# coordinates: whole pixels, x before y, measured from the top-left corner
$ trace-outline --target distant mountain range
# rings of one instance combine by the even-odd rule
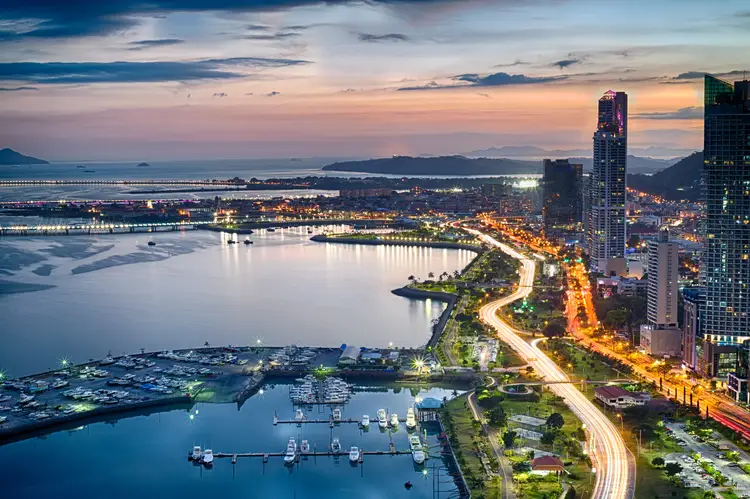
[[[536,146],[522,145],[520,146],[510,146],[496,147],[464,153],[463,156],[474,158],[481,157],[495,158],[520,159],[529,160],[534,159],[539,160],[547,158],[552,159],[569,159],[573,162],[582,163],[585,170],[592,170],[592,151],[583,149],[558,149],[548,150]],[[692,150],[652,147],[645,148],[628,148],[632,154],[628,156],[628,171],[635,173],[652,173],[668,167],[677,162],[681,157],[692,153]]]
[[[482,158],[469,158],[462,156],[419,157],[401,156],[395,156],[390,158],[373,159],[361,161],[352,161],[338,162],[325,166],[322,170],[384,174],[431,176],[505,175],[522,174],[541,174],[541,163],[537,161],[514,160],[503,158],[496,159]]]
[[[638,190],[661,196],[670,200],[678,200],[685,199],[696,201],[700,199],[700,182],[703,169],[703,151],[692,153],[671,166],[652,175],[629,174],[627,180],[628,186]]]
[[[23,165],[48,164],[48,161],[24,155],[6,147],[5,149],[0,150],[0,165]]]

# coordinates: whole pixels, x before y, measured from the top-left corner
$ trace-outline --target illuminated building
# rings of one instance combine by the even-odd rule
[[[750,338],[750,297],[748,287],[750,283],[750,81],[742,81],[731,84],[706,74],[704,93],[704,157],[705,249],[701,268],[706,287],[706,302],[703,317],[706,341],[724,349],[727,357],[741,358],[738,348]],[[724,369],[720,376],[736,371],[747,371],[747,366],[736,366],[732,369]]]
[[[599,100],[597,129],[593,138],[593,169],[590,176],[588,252],[591,260],[591,271],[608,273],[608,260],[615,258],[624,258],[626,242],[626,184],[627,142],[627,93],[609,91]]]
[[[649,323],[659,328],[676,327],[678,322],[677,314],[678,296],[678,254],[679,248],[677,243],[669,241],[669,231],[665,229],[660,231],[656,240],[649,241],[648,248],[648,297],[647,316]]]
[[[693,370],[697,369],[698,359],[701,352],[703,333],[701,312],[705,305],[705,301],[706,293],[704,288],[684,288],[682,292],[684,306],[683,309],[683,325],[682,346],[683,362],[686,367]]]
[[[553,160],[545,159],[543,163],[543,206],[542,211],[545,231],[548,235],[559,228],[569,229],[574,225],[582,221],[582,174],[583,166],[579,164],[572,164],[567,160]]]

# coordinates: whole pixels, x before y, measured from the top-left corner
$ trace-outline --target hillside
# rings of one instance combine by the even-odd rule
[[[541,163],[537,161],[510,160],[503,158],[496,159],[480,158],[473,159],[459,156],[423,157],[395,156],[391,158],[372,159],[361,161],[350,161],[333,163],[324,167],[324,171],[338,171],[384,174],[431,176],[502,175],[523,174],[541,174]]]
[[[24,155],[8,148],[4,149],[0,150],[0,165],[25,165],[44,164],[48,164],[48,162],[44,160]]]
[[[629,174],[627,181],[629,187],[661,196],[667,199],[674,200],[687,199],[695,201],[700,200],[700,181],[703,168],[703,151],[692,154],[673,165],[650,176],[638,174]]]

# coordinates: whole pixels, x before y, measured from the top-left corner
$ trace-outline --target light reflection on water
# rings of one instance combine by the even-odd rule
[[[65,356],[75,362],[102,357],[110,350],[116,354],[204,345],[249,344],[261,336],[267,345],[291,344],[337,346],[343,343],[364,346],[420,346],[428,340],[432,323],[445,307],[439,302],[424,303],[395,296],[389,291],[406,284],[410,274],[422,278],[463,268],[475,255],[465,250],[324,244],[311,242],[304,227],[270,233],[262,229],[252,236],[255,245],[227,244],[218,233],[195,232],[92,237],[9,238],[1,242],[47,258],[38,265],[54,266],[47,276],[34,274],[32,264],[3,279],[29,283],[55,285],[52,289],[20,294],[0,295],[0,310],[4,333],[0,341],[0,366],[15,376],[55,367],[56,360]],[[80,245],[82,240],[105,251],[79,259],[65,257],[67,246]],[[55,256],[44,251],[51,246],[57,247]],[[157,243],[154,247],[145,246],[149,239]],[[76,246],[79,256],[86,253]],[[143,261],[165,257],[159,261]]]

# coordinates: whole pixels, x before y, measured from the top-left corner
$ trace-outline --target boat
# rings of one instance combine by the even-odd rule
[[[302,440],[301,444],[300,445],[300,452],[303,454],[309,454],[310,452],[310,445],[308,440]]]
[[[413,408],[408,408],[406,420],[406,425],[407,429],[411,430],[415,428],[416,428],[417,425],[415,413]]]
[[[5,416],[0,416],[0,424],[4,423],[7,419],[7,417]]]
[[[245,245],[249,245],[253,244],[253,241],[249,240],[250,239],[245,239],[244,242]]]
[[[195,461],[199,461],[202,459],[203,455],[202,451],[200,446],[194,446],[191,455],[190,453],[190,458]]]
[[[203,454],[202,459],[203,464],[207,466],[211,466],[213,463],[214,457],[213,453],[211,449],[206,449]]]
[[[85,168],[85,166],[83,165],[78,165],[77,168]]]
[[[148,246],[154,246],[157,244],[153,241],[148,241]]]
[[[84,173],[93,173],[96,171],[94,170],[84,170]]]
[[[378,423],[380,428],[385,428],[388,426],[386,412],[385,410],[381,408],[377,412]]]
[[[21,394],[19,401],[19,404],[27,404],[33,401],[35,397],[33,395]]]
[[[411,449],[413,459],[416,464],[421,464],[425,462],[426,456],[421,443],[419,436],[413,434],[410,438],[410,451]]]
[[[331,449],[332,453],[336,454],[340,454],[342,450],[342,446],[341,445],[338,437],[333,437],[331,445]]]
[[[284,460],[285,464],[293,464],[296,458],[297,450],[297,445],[295,439],[291,436],[288,443],[286,452],[284,456]]]
[[[295,420],[298,422],[300,422],[304,420],[305,419],[305,415],[302,409],[297,409],[296,411]]]
[[[337,408],[336,407],[333,411],[333,420],[337,422],[340,422],[342,418],[342,416],[341,409]]]
[[[370,419],[368,415],[363,415],[361,422],[362,429],[363,428],[369,428],[370,423]]]
[[[399,425],[399,421],[398,416],[396,413],[392,413],[391,415],[390,424],[393,428],[397,428]]]
[[[275,228],[271,227],[270,227],[266,229],[269,232],[275,232],[276,230]]]
[[[69,382],[66,380],[56,379],[54,383],[50,386],[55,389],[59,389],[65,387],[69,385]]]
[[[104,359],[99,362],[100,366],[110,365],[115,363],[115,360],[111,354],[112,353],[108,353],[108,354]]]
[[[359,461],[360,455],[360,451],[357,446],[352,446],[350,450],[349,457],[350,462],[355,463]]]
[[[231,239],[230,239],[226,241],[228,242],[226,243],[231,244],[236,244],[236,241]]]
[[[0,396],[0,403],[8,402],[8,401],[12,400],[12,397],[8,396]]]

